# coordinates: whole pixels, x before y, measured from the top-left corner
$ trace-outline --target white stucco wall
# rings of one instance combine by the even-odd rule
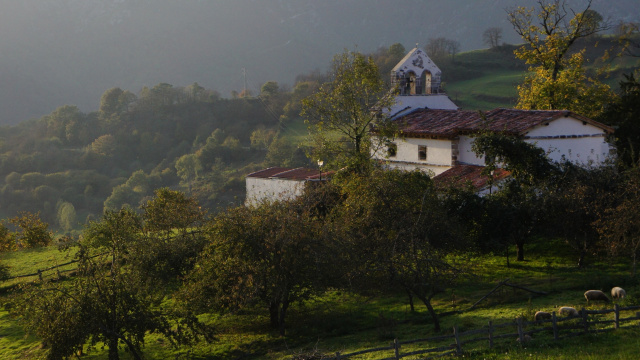
[[[458,143],[458,161],[462,164],[485,166],[484,160],[484,156],[478,157],[472,150],[473,138],[466,136],[460,136]]]
[[[386,157],[386,148],[379,151],[374,154],[374,158],[387,161],[388,165],[393,168],[398,168],[406,170],[413,170],[418,168],[424,171],[431,171],[436,176],[452,167],[452,149],[450,140],[429,139],[417,138],[407,138],[405,139],[396,139],[393,141],[397,146],[396,157]],[[418,151],[420,145],[427,146],[427,156],[426,160],[419,160]]]
[[[551,160],[556,161],[568,160],[577,164],[584,165],[599,165],[609,159],[612,147],[606,140],[607,135],[604,130],[581,120],[565,117],[549,122],[548,125],[544,124],[533,129],[526,134],[525,141],[535,145],[545,150]]]
[[[543,149],[547,152],[547,156],[553,161],[561,161],[568,160],[574,163],[582,165],[600,165],[608,159],[610,155],[610,145],[604,141],[604,137],[587,137],[583,138],[553,139],[530,139],[524,140]]]
[[[548,125],[541,125],[529,130],[526,134],[526,136],[544,136],[567,135],[580,135],[601,134],[605,133],[602,129],[577,119],[562,117],[548,123]]]
[[[270,202],[280,200],[289,200],[301,195],[304,189],[305,181],[277,179],[273,178],[260,178],[246,177],[246,196],[245,205],[249,206],[256,205],[265,200]]]

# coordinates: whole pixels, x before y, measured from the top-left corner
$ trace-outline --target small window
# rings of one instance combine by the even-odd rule
[[[418,156],[419,160],[426,160],[427,158],[427,147],[424,145],[419,145],[418,148]]]
[[[397,144],[392,142],[393,143],[389,143],[387,150],[387,155],[389,158],[393,158],[396,157],[397,153]]]

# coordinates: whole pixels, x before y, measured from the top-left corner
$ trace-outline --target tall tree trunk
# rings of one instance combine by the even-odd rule
[[[430,302],[430,298],[416,294],[417,297],[424,303],[428,310],[428,311],[434,322],[434,330],[438,333],[441,329],[438,316],[437,315]]]
[[[524,241],[521,239],[516,241],[517,253],[517,261],[524,261]]]
[[[405,289],[407,293],[409,300],[410,310],[411,312],[415,312],[413,297],[413,296],[412,292],[408,289]]]
[[[118,340],[117,336],[113,335],[108,338],[108,359],[111,360],[119,360],[118,347]]]
[[[279,304],[277,301],[273,300],[270,304],[269,308],[270,318],[270,326],[274,329],[278,329],[279,327]]]
[[[286,314],[289,304],[289,303],[288,299],[285,299],[282,303],[280,312],[279,317],[279,328],[280,334],[281,336],[285,336],[285,330],[286,332],[285,326],[285,322]]]

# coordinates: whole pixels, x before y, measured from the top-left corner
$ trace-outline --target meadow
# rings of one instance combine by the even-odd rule
[[[538,238],[527,246],[528,258],[522,262],[514,262],[513,253],[508,267],[505,255],[484,255],[468,254],[459,259],[469,266],[471,275],[455,287],[437,296],[433,303],[438,313],[459,312],[441,317],[442,331],[436,334],[426,308],[416,301],[413,312],[405,293],[383,293],[373,289],[365,293],[330,291],[291,308],[287,335],[282,337],[268,327],[268,314],[260,308],[250,308],[234,314],[204,314],[201,319],[216,326],[216,340],[210,343],[201,342],[191,347],[174,349],[159,336],[152,334],[147,336],[144,352],[146,359],[319,359],[339,352],[343,354],[387,345],[395,339],[403,341],[449,334],[455,326],[464,331],[486,326],[489,321],[496,323],[511,321],[518,317],[531,320],[536,310],[555,311],[561,306],[592,309],[612,308],[611,304],[587,304],[582,292],[589,289],[601,289],[607,293],[613,286],[623,286],[629,295],[618,303],[623,306],[639,304],[637,277],[630,276],[630,266],[626,259],[602,261],[593,258],[585,269],[576,268],[576,258],[561,240]],[[556,342],[548,335],[535,336],[533,341],[522,346],[513,339],[504,340],[491,349],[484,343],[465,349],[465,359],[633,359],[640,343],[640,327],[599,334],[584,335]],[[18,320],[10,317],[6,309],[0,312],[0,353],[4,359],[36,359],[42,352],[40,340],[25,333]],[[68,262],[74,249],[61,251],[55,247],[2,254],[1,262],[9,266],[13,277]],[[472,309],[467,310],[498,284],[505,280],[548,295],[537,295],[527,291],[503,286]],[[22,281],[39,281],[37,276],[4,281],[1,288],[3,299],[18,289],[15,285]],[[107,359],[106,350],[99,345],[92,349],[85,349],[82,359]],[[384,354],[374,354],[356,359],[380,359]],[[57,276],[56,270],[43,273],[45,279]],[[129,358],[122,349],[122,359]]]

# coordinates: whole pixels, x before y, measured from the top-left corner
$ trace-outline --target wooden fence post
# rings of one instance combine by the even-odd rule
[[[489,341],[489,347],[492,348],[493,344],[493,330],[492,321],[489,321],[488,325],[489,325],[488,331]]]
[[[400,359],[400,345],[397,338],[395,340],[394,338],[394,343],[395,359],[398,360]]]
[[[554,340],[558,340],[559,336],[558,335],[558,328],[556,312],[552,312],[552,323],[554,338]]]
[[[340,353],[341,352],[336,352],[336,360],[341,360]]]
[[[619,305],[617,304],[614,305],[615,323],[615,329],[619,329],[619,316],[620,314],[619,309]]]
[[[581,309],[582,321],[583,319],[584,332],[587,333],[588,331],[588,321],[586,309],[584,307]]]
[[[522,321],[523,323],[522,317],[518,317],[517,320],[517,328],[519,340],[521,347],[524,343],[524,339],[523,326]]]
[[[43,279],[42,275],[42,271],[40,270],[38,270],[37,273],[40,281],[44,280]]]
[[[459,336],[458,328],[457,325],[454,325],[454,335],[456,343],[456,352],[458,355],[462,354],[462,350],[461,343]]]

